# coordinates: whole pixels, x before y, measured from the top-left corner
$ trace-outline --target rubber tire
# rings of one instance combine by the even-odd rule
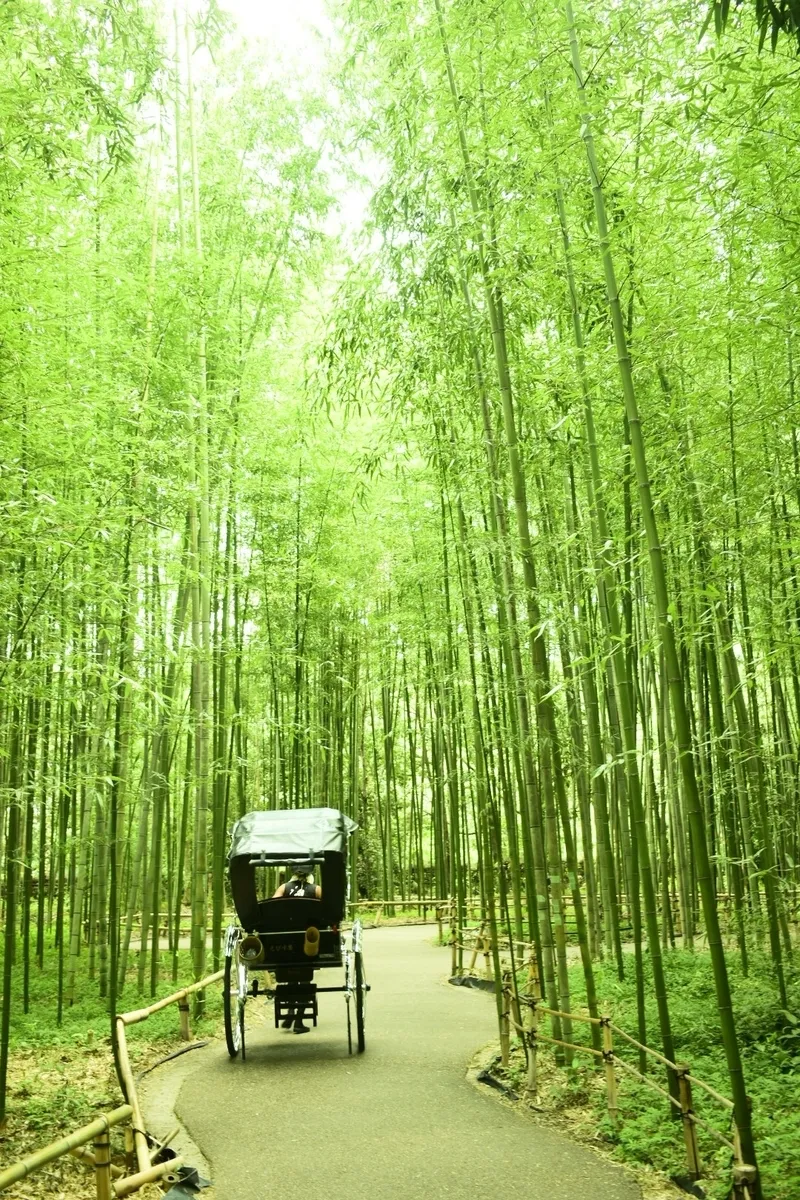
[[[352,1040],[351,1011],[351,1006],[349,996],[346,1003],[347,1032],[348,1048],[348,1055],[352,1055],[353,1051]]]
[[[233,1010],[231,988],[234,959],[232,955],[228,955],[225,959],[223,989],[223,999],[225,1034],[228,1052],[231,1058],[235,1059],[238,1055],[242,1046],[242,1030],[240,1008],[238,1000],[238,969],[237,973],[237,985],[235,1014]]]
[[[358,1053],[363,1053],[365,1049],[365,989],[366,981],[362,955],[361,951],[356,951],[354,956],[355,962],[355,1007]]]

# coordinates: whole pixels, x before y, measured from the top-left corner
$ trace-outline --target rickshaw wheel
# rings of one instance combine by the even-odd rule
[[[345,976],[345,991],[348,1047],[348,1054],[352,1055],[353,1051],[352,1040],[351,1011],[352,987],[352,957],[350,949],[344,950]]]
[[[354,953],[355,967],[355,1007],[358,1053],[363,1053],[365,1049],[365,1018],[366,996],[366,978],[362,952],[358,950]]]
[[[244,1058],[244,1009],[246,986],[246,967],[238,960],[238,947],[239,937],[235,934],[226,938],[226,954],[225,958],[223,999],[225,1031],[227,1048],[231,1058],[236,1058],[241,1050]]]

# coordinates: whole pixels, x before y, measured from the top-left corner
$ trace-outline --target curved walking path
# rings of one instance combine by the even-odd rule
[[[372,989],[368,999],[365,1055],[348,1057],[344,997],[321,995],[318,1029],[299,1037],[272,1027],[272,1008],[257,1000],[265,1019],[248,1027],[247,1062],[230,1060],[221,1041],[184,1058],[196,1060],[181,1087],[175,1107],[180,1119],[210,1164],[216,1195],[227,1200],[263,1200],[264,1196],[306,1194],[310,1188],[324,1200],[429,1200],[440,1197],[502,1197],[506,1200],[639,1200],[639,1188],[627,1173],[583,1147],[517,1113],[479,1090],[464,1077],[474,1050],[497,1035],[493,997],[445,983],[450,951],[430,945],[431,927],[398,927],[364,931],[365,964]],[[340,973],[330,970],[317,977],[323,985],[338,983]]]

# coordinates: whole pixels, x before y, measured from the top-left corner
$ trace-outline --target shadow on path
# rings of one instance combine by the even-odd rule
[[[344,997],[321,995],[319,1027],[301,1038],[272,1027],[272,1009],[260,999],[247,1005],[263,1008],[263,1017],[248,1028],[247,1062],[229,1060],[222,1040],[198,1052],[181,1085],[176,1112],[210,1164],[216,1195],[227,1200],[262,1200],[266,1196],[307,1192],[310,1188],[325,1200],[433,1200],[441,1196],[502,1197],[507,1200],[639,1200],[639,1187],[625,1172],[587,1149],[505,1107],[466,1080],[465,1069],[476,1048],[497,1035],[493,997],[445,984],[450,951],[430,945],[431,927],[393,927],[365,932],[365,959],[371,990],[367,1012],[367,1050],[363,1056],[348,1056]],[[330,971],[323,982],[332,983],[339,972]]]

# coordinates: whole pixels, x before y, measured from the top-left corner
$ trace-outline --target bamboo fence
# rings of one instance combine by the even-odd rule
[[[697,1139],[698,1126],[732,1152],[732,1183],[737,1200],[750,1200],[756,1169],[744,1162],[733,1113],[733,1102],[693,1074],[688,1064],[672,1062],[613,1023],[612,1017],[560,1012],[543,1005],[532,944],[499,937],[496,948],[499,957],[514,951],[527,965],[527,985],[522,994],[511,971],[503,968],[501,980],[494,979],[493,961],[495,948],[485,920],[475,928],[458,928],[456,905],[451,899],[351,901],[351,911],[376,909],[376,927],[385,909],[420,908],[424,920],[429,909],[434,911],[442,943],[445,923],[450,925],[451,975],[459,969],[459,952],[469,954],[467,974],[476,974],[478,957],[483,957],[483,976],[500,988],[504,1002],[500,1009],[499,1026],[502,1064],[508,1066],[512,1030],[519,1036],[527,1057],[526,1094],[535,1095],[538,1087],[538,1046],[545,1043],[594,1057],[604,1065],[607,1110],[614,1126],[619,1122],[617,1071],[623,1072],[661,1095],[680,1112],[689,1173],[695,1179],[703,1174]],[[119,1071],[128,1102],[69,1135],[37,1151],[0,1172],[0,1193],[68,1152],[94,1168],[97,1200],[108,1200],[133,1194],[146,1184],[160,1180],[166,1182],[181,1162],[177,1157],[155,1165],[153,1159],[175,1134],[160,1143],[147,1134],[128,1053],[126,1029],[175,1003],[179,1009],[181,1039],[191,1040],[188,997],[223,978],[221,970],[148,1006],[116,1017]],[[678,1100],[651,1077],[638,1071],[614,1052],[615,1036],[673,1072],[678,1084]],[[599,1028],[602,1048],[552,1037],[541,1030],[539,1020],[541,1014]],[[732,1133],[729,1139],[694,1111],[693,1087],[699,1089],[729,1113]],[[126,1171],[111,1163],[109,1130],[124,1124]],[[478,901],[469,900],[464,909],[469,919],[481,912]]]
[[[436,922],[439,928],[439,940],[443,939],[443,924],[449,912],[449,901],[440,899],[428,899],[411,898],[390,900],[360,900],[347,902],[348,913],[351,918],[359,914],[365,914],[366,919],[361,918],[365,928],[377,928],[385,915],[392,914],[393,923],[397,925],[409,925],[424,924]],[[417,917],[406,917],[401,920],[396,919],[397,910],[404,912],[413,909],[417,910]],[[433,916],[428,916],[429,911]]]
[[[744,1161],[733,1112],[733,1101],[693,1074],[688,1064],[672,1062],[659,1052],[641,1043],[614,1023],[610,1015],[594,1017],[580,1012],[562,1012],[543,1005],[534,949],[531,943],[497,939],[498,956],[508,953],[511,944],[527,967],[527,981],[524,991],[520,993],[515,976],[504,966],[500,981],[494,977],[492,940],[485,921],[476,929],[457,928],[455,906],[451,901],[446,912],[450,922],[451,973],[456,974],[458,951],[470,953],[467,974],[475,974],[478,957],[484,958],[483,977],[494,981],[501,991],[504,1003],[499,1008],[499,1035],[502,1066],[508,1066],[512,1030],[517,1034],[524,1048],[527,1062],[526,1095],[535,1096],[538,1090],[538,1048],[543,1043],[590,1056],[602,1064],[605,1078],[607,1111],[614,1127],[619,1123],[617,1071],[621,1072],[660,1094],[680,1114],[688,1173],[694,1180],[704,1173],[697,1138],[698,1127],[731,1152],[733,1194],[740,1200],[751,1200],[757,1169]],[[642,1073],[615,1053],[614,1038],[636,1049],[673,1074],[677,1082],[678,1099],[648,1075]],[[600,1033],[600,1048],[551,1036],[541,1030],[540,1016],[548,1016],[589,1025]],[[698,1089],[727,1112],[732,1136],[727,1137],[695,1111],[693,1089]]]
[[[97,1200],[112,1200],[133,1194],[147,1184],[155,1182],[173,1182],[177,1179],[176,1168],[182,1164],[182,1158],[174,1157],[165,1162],[154,1163],[153,1159],[169,1144],[177,1130],[162,1142],[147,1135],[128,1052],[126,1027],[142,1022],[154,1013],[176,1003],[180,1016],[180,1032],[183,1040],[191,1040],[188,997],[221,979],[225,972],[219,971],[144,1008],[119,1015],[116,1020],[119,1069],[127,1102],[71,1134],[25,1157],[0,1172],[0,1193],[63,1155],[70,1153],[78,1157],[94,1170]],[[125,1170],[111,1163],[110,1130],[119,1125],[125,1126]],[[93,1150],[86,1148],[89,1142],[93,1142]]]

